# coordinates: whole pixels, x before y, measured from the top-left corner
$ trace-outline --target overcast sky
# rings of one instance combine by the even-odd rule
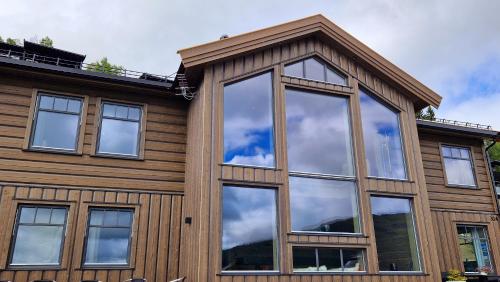
[[[319,13],[323,14],[351,34],[440,94],[444,99],[438,111],[439,117],[491,124],[500,131],[500,1],[494,0],[398,0],[340,1],[254,0],[250,1],[238,0],[80,0],[63,1],[43,0],[17,0],[4,3],[0,12],[0,35],[4,38],[9,37],[30,39],[47,35],[53,39],[56,47],[87,55],[87,63],[105,56],[112,62],[134,70],[160,74],[170,74],[176,71],[180,61],[176,50],[217,39],[223,34],[234,35]]]

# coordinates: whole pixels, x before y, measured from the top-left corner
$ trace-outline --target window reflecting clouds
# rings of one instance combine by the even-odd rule
[[[222,270],[228,271],[239,270],[278,270],[278,250],[277,221],[276,192],[274,189],[254,188],[249,188],[230,186],[223,186],[222,243]]]
[[[356,188],[355,183],[350,181],[346,181],[319,179],[300,177],[290,177],[290,188],[291,213],[292,231],[299,231],[326,232],[335,232],[356,233],[360,233],[357,203]]]
[[[312,80],[321,81],[341,85],[347,85],[347,80],[346,76],[335,70],[323,61],[317,58],[312,57],[307,59],[296,62],[286,65],[284,69],[285,75],[290,76],[304,78]]]
[[[470,186],[476,186],[471,156],[469,148],[447,146],[443,146],[442,149],[447,180],[448,184]]]
[[[348,104],[348,99],[342,97],[322,95],[294,89],[286,89],[286,108],[288,163],[289,171],[337,175],[354,176]]]
[[[275,166],[273,115],[273,95],[272,76],[271,71],[263,74],[234,83],[224,86],[224,163],[255,166],[271,167]]]
[[[399,114],[369,95],[366,90],[360,89],[360,97],[362,124],[365,147],[366,162],[369,176],[385,178],[406,179],[406,172],[401,137],[399,118]]]

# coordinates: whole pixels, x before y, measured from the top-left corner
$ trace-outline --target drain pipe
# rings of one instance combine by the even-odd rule
[[[497,211],[500,215],[500,205],[497,192],[495,183],[494,174],[493,168],[491,164],[491,159],[488,151],[491,148],[497,143],[497,138],[494,138],[492,143],[485,148],[485,152],[487,163],[488,161],[488,166],[490,174],[491,181],[494,192],[494,193],[496,200]],[[500,133],[497,133],[497,137],[500,137]]]

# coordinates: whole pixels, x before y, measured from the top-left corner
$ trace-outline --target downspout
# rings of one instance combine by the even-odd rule
[[[490,175],[490,181],[491,181],[494,192],[496,203],[497,209],[497,213],[499,213],[500,215],[500,207],[498,199],[498,195],[496,189],[496,187],[494,177],[494,172],[491,163],[491,159],[489,153],[489,149],[491,148],[497,143],[497,139],[495,137],[492,141],[492,143],[485,148],[486,158]],[[500,134],[499,132],[497,135],[498,137]]]

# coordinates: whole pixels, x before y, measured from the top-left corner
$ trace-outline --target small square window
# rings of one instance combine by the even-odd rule
[[[356,272],[365,271],[363,249],[335,248],[330,248],[298,247],[293,247],[293,272]]]

